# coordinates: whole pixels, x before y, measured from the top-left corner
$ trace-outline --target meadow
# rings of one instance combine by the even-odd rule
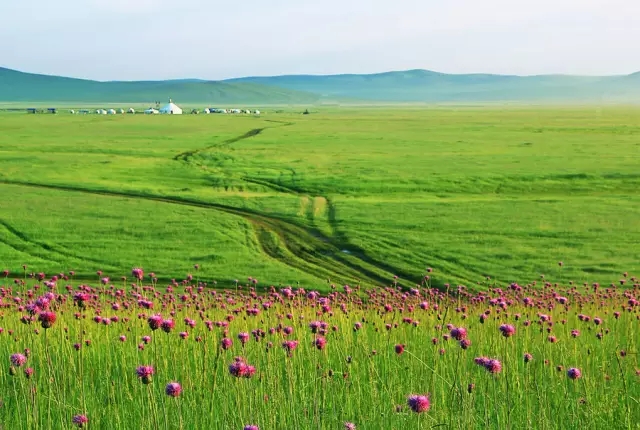
[[[267,110],[263,116],[187,115],[175,117],[0,113],[0,263],[12,272],[20,272],[22,264],[46,273],[74,270],[78,277],[90,278],[97,268],[107,273],[123,273],[133,264],[155,272],[164,282],[181,275],[195,263],[200,263],[202,276],[222,282],[253,276],[270,285],[302,284],[326,291],[329,282],[383,286],[394,275],[409,285],[419,281],[426,266],[436,269],[434,282],[472,284],[487,277],[511,282],[547,274],[562,282],[609,282],[625,270],[638,271],[640,231],[639,108],[609,107],[382,107],[314,108],[309,116],[292,109]]]
[[[306,429],[541,428],[634,429],[640,421],[640,366],[638,362],[640,199],[639,109],[628,107],[406,107],[314,108],[309,116],[288,108],[256,116],[31,115],[0,112],[0,340],[0,429]]]
[[[199,269],[167,285],[157,284],[155,274],[136,269],[113,280],[98,272],[90,284],[74,280],[74,274],[5,276],[1,287],[0,354],[4,363],[0,375],[0,423],[6,429],[60,429],[83,428],[118,429],[423,429],[428,428],[487,429],[634,429],[640,421],[640,369],[637,332],[640,321],[640,285],[637,278],[621,273],[622,281],[611,285],[562,285],[540,280],[523,285],[483,282],[476,293],[463,287],[432,288],[428,274],[421,284],[409,289],[390,282],[388,287],[331,286],[328,295],[300,288],[270,288],[258,295],[258,280],[248,279],[218,290],[199,280]]]

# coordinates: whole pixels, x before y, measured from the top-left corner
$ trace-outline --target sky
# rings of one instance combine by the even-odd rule
[[[0,66],[30,72],[103,80],[145,80],[190,78],[217,79],[257,75],[371,73],[395,70],[426,69],[449,73],[550,74],[610,75],[640,72],[640,1],[634,0],[214,0],[0,0]]]

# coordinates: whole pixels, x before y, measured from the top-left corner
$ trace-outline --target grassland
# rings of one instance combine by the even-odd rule
[[[202,265],[201,276],[222,282],[254,276],[267,284],[301,284],[322,288],[327,282],[381,284],[396,275],[409,285],[421,279],[427,266],[434,268],[435,281],[471,284],[487,276],[503,281],[537,278],[543,273],[561,282],[609,282],[625,271],[638,273],[640,230],[640,109],[623,107],[547,108],[372,108],[320,110],[308,116],[293,112],[267,112],[262,116],[96,116],[0,114],[0,265],[20,274],[24,263],[32,270],[53,273],[72,269],[86,278],[98,269],[118,275],[137,265],[164,278],[183,277],[196,262]]]
[[[345,430],[454,429],[635,429],[640,419],[640,369],[638,365],[638,278],[627,278],[629,289],[564,286],[529,286],[499,289],[491,282],[483,282],[481,295],[461,290],[458,298],[425,285],[407,294],[398,288],[376,288],[359,291],[340,288],[323,298],[309,290],[286,288],[256,295],[250,282],[227,291],[206,289],[194,281],[166,286],[152,284],[148,274],[132,284],[131,272],[114,274],[114,281],[84,283],[77,280],[27,279],[16,285],[11,278],[0,278],[3,311],[0,320],[1,393],[0,422],[9,429],[72,429],[74,420],[87,429],[172,429],[277,430],[282,429]],[[429,407],[413,412],[407,400],[412,393],[429,397]],[[237,356],[256,370],[241,375],[232,368]],[[164,390],[171,381],[181,384],[182,392],[168,391]],[[119,282],[119,275],[126,275],[130,282]],[[158,317],[163,329],[151,323]]]

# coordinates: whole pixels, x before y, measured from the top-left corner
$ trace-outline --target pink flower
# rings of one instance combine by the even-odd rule
[[[238,338],[243,346],[245,344],[249,339],[249,334],[245,332],[242,332],[238,334]]]
[[[152,376],[155,372],[154,368],[151,366],[139,366],[136,370],[136,374],[141,380],[144,384],[148,384],[152,382]]]
[[[84,425],[88,423],[89,420],[88,419],[85,415],[77,415],[72,418],[72,423],[76,425],[79,428],[83,428]]]
[[[161,326],[162,330],[166,333],[170,333],[171,331],[175,326],[175,322],[172,319],[162,320]]]
[[[569,368],[567,371],[567,375],[570,379],[575,380],[581,378],[581,371],[577,368]]]
[[[292,353],[292,351],[296,349],[299,343],[297,340],[289,340],[291,341],[286,341],[282,343],[282,347],[290,354]]]
[[[48,311],[40,313],[38,318],[41,323],[41,326],[46,329],[50,328],[55,322],[56,320],[56,314],[52,312]]]
[[[151,330],[157,330],[162,324],[162,319],[161,315],[157,314],[152,316],[147,319],[148,324]]]
[[[325,338],[323,337],[318,337],[314,342],[315,347],[319,350],[323,350],[325,347],[327,342]]]
[[[504,337],[510,337],[514,335],[516,330],[514,326],[506,324],[502,324],[499,328],[500,331]]]
[[[182,389],[181,385],[177,382],[171,382],[165,387],[165,392],[168,396],[173,397],[178,397],[181,393]]]
[[[490,373],[495,374],[499,373],[502,369],[502,365],[500,361],[496,359],[490,359],[485,365],[485,367]]]
[[[144,277],[144,273],[143,269],[139,268],[136,268],[132,269],[132,276],[136,279],[140,281],[142,281]]]
[[[242,357],[237,357],[233,363],[229,366],[229,370],[230,374],[236,377],[240,377],[249,378],[254,375],[256,371],[255,367],[247,364]]]
[[[27,361],[27,357],[24,355],[19,353],[15,353],[10,356],[10,361],[13,366],[20,367],[24,365]]]
[[[458,341],[462,341],[461,340],[466,338],[467,336],[467,331],[465,328],[461,327],[456,328],[454,327],[450,332],[451,337]]]
[[[409,395],[407,402],[408,406],[415,412],[418,413],[427,412],[430,408],[430,398],[426,395]]]

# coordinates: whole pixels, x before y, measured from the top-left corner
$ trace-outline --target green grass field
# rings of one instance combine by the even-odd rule
[[[640,109],[628,107],[538,108],[513,107],[493,108],[367,108],[319,109],[310,115],[268,112],[260,117],[215,115],[151,116],[97,116],[0,114],[0,266],[21,274],[24,263],[30,271],[53,273],[72,270],[87,278],[99,269],[116,275],[139,265],[165,279],[184,276],[196,262],[202,265],[201,276],[224,283],[254,275],[263,285],[300,283],[322,289],[327,282],[381,284],[397,275],[408,285],[420,281],[426,267],[433,267],[436,282],[473,283],[487,276],[503,281],[537,278],[544,273],[559,281],[610,282],[624,271],[638,273],[640,265]]]

